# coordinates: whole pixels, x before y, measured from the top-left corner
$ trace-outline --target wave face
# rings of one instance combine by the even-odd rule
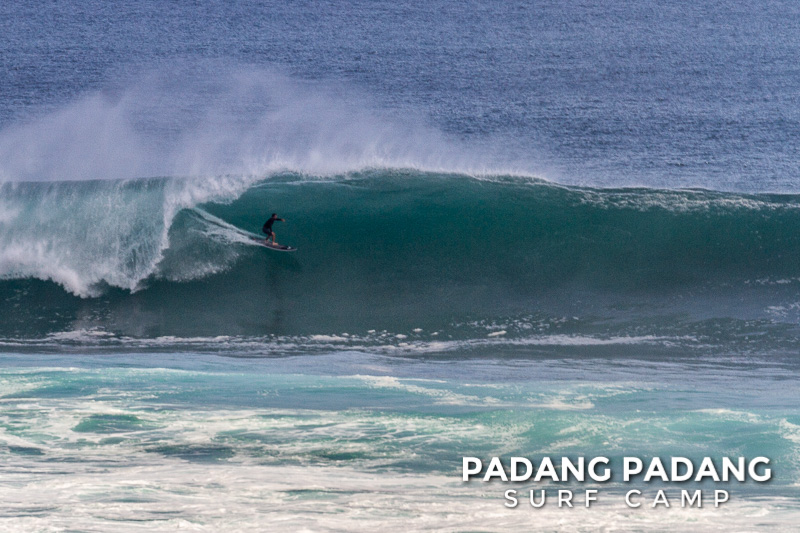
[[[477,177],[385,168],[318,180],[294,174],[278,174],[265,179],[225,178],[212,180],[167,178],[141,180],[3,184],[0,228],[0,300],[4,309],[4,338],[40,337],[66,331],[95,331],[138,338],[297,335],[386,330],[404,337],[411,331],[449,330],[449,339],[497,334],[505,339],[543,329],[566,335],[598,334],[645,338],[667,334],[683,338],[731,319],[730,337],[758,320],[789,327],[797,313],[800,278],[800,195],[747,195],[700,190],[600,189],[569,187],[513,176]],[[279,242],[297,246],[296,254],[282,254],[263,249],[250,240],[273,210],[288,221],[276,225]]]

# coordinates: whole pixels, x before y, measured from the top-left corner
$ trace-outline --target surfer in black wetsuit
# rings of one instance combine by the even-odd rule
[[[286,221],[283,219],[278,217],[276,213],[273,213],[269,219],[265,222],[262,228],[262,232],[266,234],[265,242],[268,243],[271,238],[274,245],[278,244],[275,240],[276,235],[272,229],[272,227],[275,221]]]

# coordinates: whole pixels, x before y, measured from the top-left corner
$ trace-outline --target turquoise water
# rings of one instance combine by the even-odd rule
[[[468,361],[420,360],[345,351],[323,355],[243,360],[196,354],[114,356],[113,368],[105,356],[41,356],[32,368],[30,356],[7,354],[2,379],[4,458],[4,521],[30,527],[57,526],[134,529],[142,521],[153,531],[185,527],[246,529],[267,522],[324,530],[372,528],[380,519],[387,528],[466,529],[469,521],[488,531],[522,526],[535,518],[546,529],[584,530],[570,521],[591,516],[591,528],[608,527],[623,531],[731,527],[788,527],[796,517],[799,417],[781,398],[797,396],[800,382],[785,377],[791,366],[731,360],[717,363],[621,362],[608,358],[497,361],[491,357]],[[567,484],[572,489],[599,488],[598,506],[589,510],[501,509],[503,484],[461,483],[461,455],[545,457],[605,456],[621,464],[622,457],[770,457],[776,474],[770,483],[674,484],[663,489],[677,501],[680,488],[728,489],[732,502],[716,511],[693,509],[632,510],[622,506],[622,492],[636,487],[652,499],[659,486],[647,483]],[[514,484],[522,492],[536,485]]]

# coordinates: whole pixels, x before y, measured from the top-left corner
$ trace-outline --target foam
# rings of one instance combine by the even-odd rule
[[[112,529],[116,531],[173,531],[177,528],[200,531],[255,531],[269,524],[286,531],[361,531],[528,530],[534,510],[522,508],[511,510],[502,507],[502,491],[456,482],[452,476],[369,472],[346,467],[271,465],[191,464],[167,458],[128,465],[117,465],[112,469],[89,469],[71,474],[69,483],[43,469],[33,468],[29,474],[15,473],[0,489],[4,504],[0,524],[16,529],[64,528],[77,530]],[[714,511],[707,509],[634,510],[607,502],[612,496],[604,493],[605,501],[588,510],[578,506],[567,511],[550,506],[535,511],[537,529],[559,531],[584,531],[588,522],[596,528],[625,532],[648,531],[791,530],[797,522],[799,513],[794,501],[788,498],[751,499],[739,498]],[[36,464],[26,462],[27,469]]]
[[[723,193],[709,190],[689,190],[645,189],[641,188],[617,189],[574,188],[583,203],[607,209],[634,209],[638,211],[647,211],[655,208],[680,213],[706,212],[712,210],[724,210],[730,212],[739,210],[746,211],[774,211],[785,210],[796,211],[800,206],[799,204],[768,200],[752,195]]]
[[[535,512],[537,527],[581,531],[587,523],[619,531],[713,531],[722,526],[732,529],[790,528],[800,517],[796,499],[785,497],[784,485],[767,487],[759,498],[739,492],[720,510],[631,510],[624,507],[617,487],[608,487],[593,510],[524,509],[508,510],[503,507],[502,487],[460,482],[456,466],[451,473],[441,462],[455,459],[466,449],[493,455],[549,453],[594,448],[647,454],[686,447],[686,435],[703,426],[713,432],[694,444],[719,451],[718,429],[705,423],[722,417],[754,424],[770,423],[778,447],[795,453],[798,426],[784,418],[751,416],[749,412],[733,408],[711,408],[662,416],[658,413],[631,411],[636,399],[624,396],[642,391],[647,399],[654,387],[628,382],[547,381],[538,370],[532,373],[540,380],[477,384],[433,377],[438,363],[427,363],[421,378],[351,374],[333,376],[296,374],[312,367],[317,374],[332,369],[329,361],[320,369],[320,357],[282,361],[221,362],[218,371],[199,371],[203,363],[191,362],[192,371],[163,368],[53,368],[45,367],[4,369],[0,386],[31,392],[29,397],[5,398],[0,404],[1,499],[0,528],[59,528],[84,530],[167,530],[181,526],[210,530],[243,531],[277,523],[291,530],[424,530],[528,528]],[[671,382],[657,385],[665,390],[680,382],[676,395],[657,395],[660,401],[686,406],[685,376],[668,376]],[[48,390],[75,383],[80,392],[38,396],[32,386]],[[700,402],[727,385],[723,382],[704,389]],[[243,383],[253,392],[244,405],[239,402]],[[477,373],[459,361],[458,375]],[[343,368],[353,369],[353,358],[340,357]],[[268,407],[272,399],[283,402],[284,407]],[[306,398],[320,408],[302,408]],[[774,481],[791,487],[794,479]],[[87,429],[87,422],[100,424],[101,428]],[[734,449],[744,441],[726,441]],[[508,371],[518,375],[520,370],[512,364]],[[761,385],[747,394],[760,395]],[[99,340],[103,332],[88,332]],[[153,364],[170,364],[159,357]]]
[[[444,340],[433,334],[430,339],[409,339],[409,335],[383,331],[364,335],[346,334],[316,334],[305,336],[239,336],[223,335],[188,337],[180,337],[171,335],[148,338],[117,336],[103,330],[93,328],[53,333],[42,338],[20,339],[0,339],[0,345],[27,347],[56,347],[60,345],[81,345],[85,350],[93,346],[99,348],[108,347],[134,349],[199,349],[204,348],[222,352],[291,354],[324,351],[362,351],[376,354],[413,355],[444,353],[490,347],[519,347],[530,346],[573,347],[657,345],[670,346],[697,343],[697,338],[690,336],[661,336],[653,335],[631,336],[541,335],[511,336],[507,334],[455,340]]]
[[[792,423],[785,419],[781,419],[779,423],[779,427],[781,434],[783,438],[792,442],[799,446],[800,446],[800,425]],[[800,456],[800,449],[796,455]],[[800,481],[797,482],[800,484]]]
[[[417,395],[429,396],[436,404],[445,405],[480,406],[498,406],[503,403],[496,398],[488,396],[479,397],[475,396],[460,394],[444,388],[436,388],[424,387],[414,383],[420,380],[403,380],[389,376],[353,376],[365,382],[374,388],[387,388],[400,390]]]

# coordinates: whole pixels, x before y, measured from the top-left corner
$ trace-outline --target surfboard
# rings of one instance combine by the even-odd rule
[[[291,252],[295,251],[298,249],[293,247],[284,245],[274,244],[270,242],[267,242],[263,239],[252,237],[251,239],[258,244],[266,248],[278,251]]]

